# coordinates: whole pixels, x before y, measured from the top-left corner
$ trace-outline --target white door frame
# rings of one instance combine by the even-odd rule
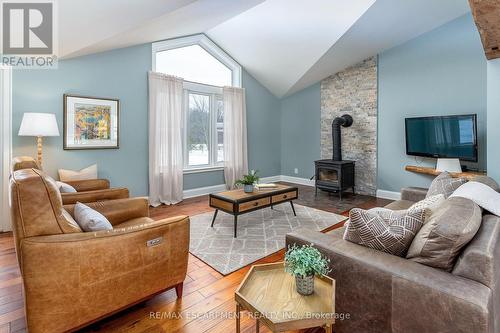
[[[0,65],[0,231],[8,231],[12,230],[11,226],[10,215],[9,184],[9,179],[11,167],[12,149],[12,72],[11,68]]]

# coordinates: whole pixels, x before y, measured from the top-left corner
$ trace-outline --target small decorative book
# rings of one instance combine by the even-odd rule
[[[260,190],[272,189],[276,189],[277,187],[277,185],[272,183],[268,183],[266,184],[256,184],[256,187]]]

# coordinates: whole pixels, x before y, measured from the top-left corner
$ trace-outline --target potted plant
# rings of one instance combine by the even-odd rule
[[[258,171],[256,171],[252,170],[249,175],[244,175],[242,179],[236,181],[234,185],[243,185],[244,187],[244,192],[247,193],[252,193],[254,190],[254,184],[258,182],[259,178],[257,174]]]
[[[285,255],[285,271],[295,276],[296,282],[296,289],[299,294],[307,296],[313,294],[314,290],[314,279],[315,275],[327,275],[330,271],[329,266],[330,260],[322,255],[316,248],[312,247],[313,244],[309,245],[303,245],[299,247],[294,244],[289,247]]]

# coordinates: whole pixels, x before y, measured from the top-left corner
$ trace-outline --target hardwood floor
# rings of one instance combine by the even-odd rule
[[[225,277],[200,260],[190,254],[187,275],[184,285],[183,299],[177,299],[174,289],[168,291],[142,303],[103,320],[84,329],[80,332],[160,332],[227,333],[235,331],[235,319],[228,316],[235,311],[234,291],[250,268],[247,266]],[[24,303],[22,292],[22,282],[15,252],[12,233],[0,234],[0,333],[9,332],[25,332]],[[299,198],[296,203],[348,216],[349,210],[353,207],[368,208],[387,205],[390,201],[367,196],[346,194],[341,203],[336,196],[324,193],[314,196],[314,187],[299,186]],[[151,209],[151,218],[158,219],[178,215],[194,215],[213,210],[208,205],[208,195],[186,200],[174,206],[163,206]],[[241,319],[242,333],[255,332],[255,321],[246,315]],[[258,261],[257,263],[269,263],[283,260],[284,249]],[[306,331],[309,332],[322,332],[321,328]],[[261,333],[269,331],[261,325]]]

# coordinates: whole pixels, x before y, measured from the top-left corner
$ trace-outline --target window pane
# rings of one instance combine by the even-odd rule
[[[209,165],[209,130],[210,118],[209,114],[210,106],[210,97],[206,95],[189,93],[189,107],[187,123],[187,137],[188,161],[189,166]]]
[[[220,86],[232,86],[232,71],[227,67],[198,45],[184,47],[160,52],[156,52],[156,71],[167,74],[178,76],[190,81]]]
[[[217,149],[217,162],[223,162],[224,160],[223,134],[224,111],[223,106],[223,102],[221,99],[217,99],[216,104],[216,110],[217,114],[216,115]]]

